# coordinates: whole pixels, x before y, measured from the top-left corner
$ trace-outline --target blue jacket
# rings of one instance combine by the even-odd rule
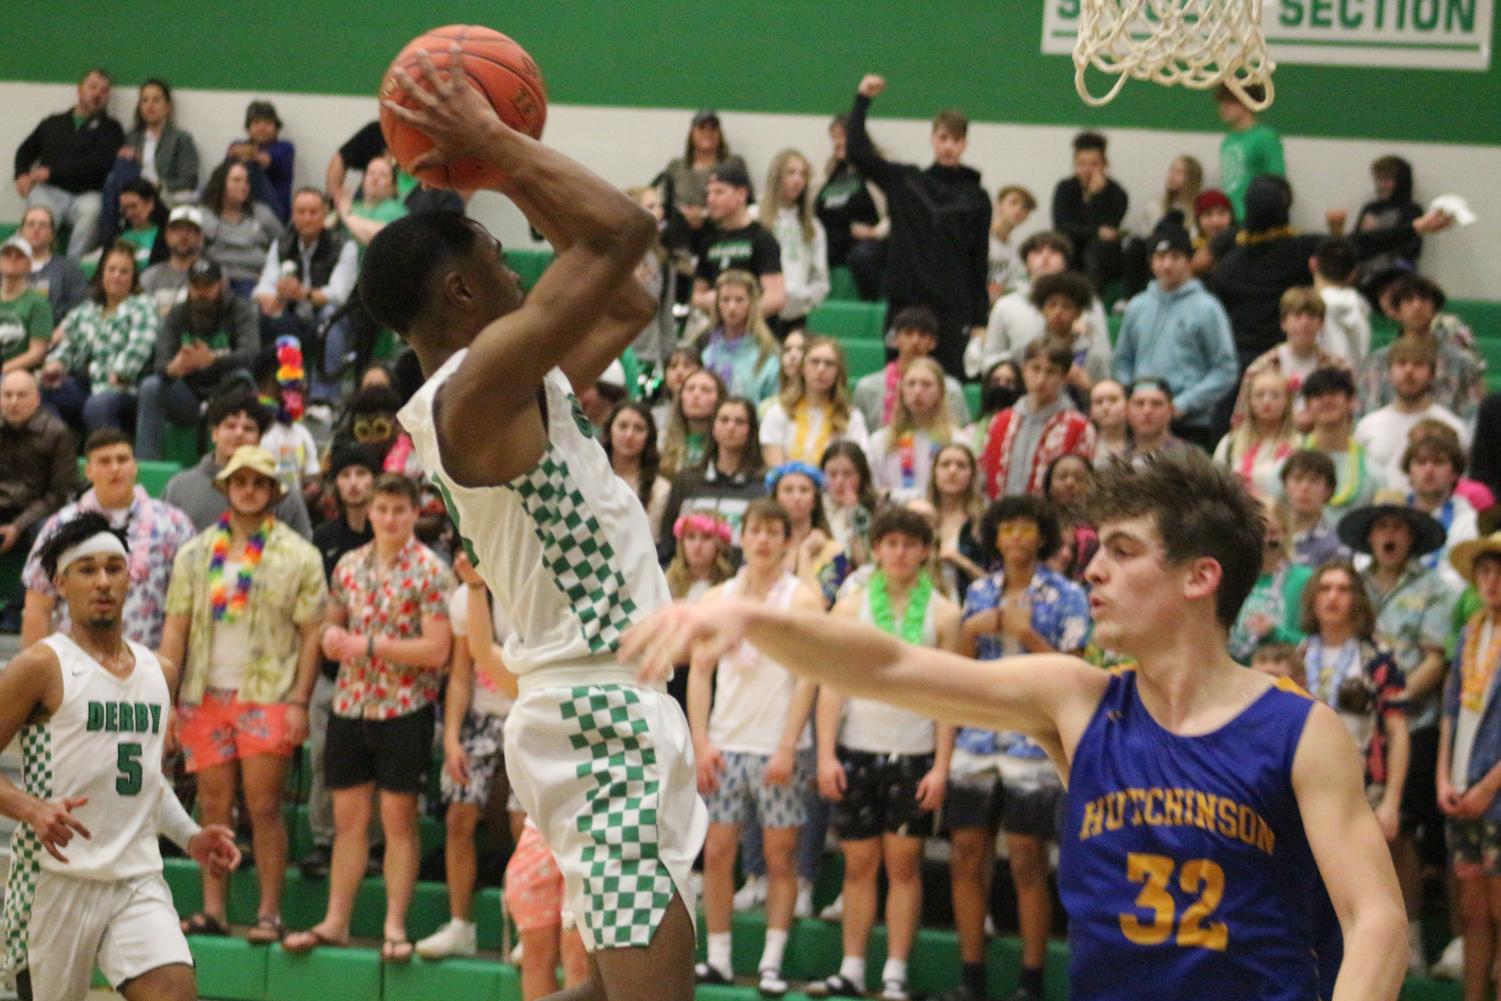
[[[1125,386],[1138,377],[1153,376],[1166,380],[1173,390],[1174,405],[1184,413],[1183,422],[1191,426],[1207,426],[1216,403],[1235,386],[1238,375],[1237,357],[1228,317],[1218,300],[1195,278],[1171,292],[1163,292],[1155,280],[1128,304],[1115,348],[1114,375]]]
[[[1501,693],[1496,690],[1501,681],[1501,670],[1492,676],[1486,691],[1480,721],[1473,743],[1467,776],[1468,783],[1472,785],[1481,780],[1485,775],[1501,758]],[[1451,725],[1451,754],[1454,728],[1459,717],[1464,657],[1464,634],[1462,630],[1444,686],[1442,710]],[[1494,798],[1485,812],[1484,819],[1494,822],[1501,821],[1501,794]],[[1486,610],[1482,609],[1475,615],[1484,616]]]

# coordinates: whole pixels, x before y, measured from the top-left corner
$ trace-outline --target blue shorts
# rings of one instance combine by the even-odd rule
[[[719,776],[717,789],[705,798],[710,823],[745,825],[758,816],[763,828],[801,827],[807,820],[808,792],[813,783],[815,773],[813,752],[808,750],[797,752],[792,778],[786,785],[766,786],[762,778],[771,756],[746,752],[722,752],[724,767]]]

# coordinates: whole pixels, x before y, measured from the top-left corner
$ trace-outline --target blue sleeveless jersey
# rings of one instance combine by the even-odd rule
[[[1059,890],[1069,918],[1071,998],[1077,1001],[1219,997],[1268,1001],[1307,1001],[1328,995],[1339,960],[1339,932],[1305,834],[1292,785],[1292,762],[1313,701],[1292,684],[1274,686],[1218,731],[1197,737],[1176,736],[1158,725],[1139,700],[1134,671],[1113,674],[1105,695],[1075,751],[1060,847]]]

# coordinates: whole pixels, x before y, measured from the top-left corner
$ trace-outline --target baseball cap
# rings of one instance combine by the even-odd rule
[[[169,215],[167,224],[169,227],[180,223],[187,223],[193,225],[201,230],[203,225],[202,211],[196,206],[190,205],[181,205],[174,208]]]
[[[218,264],[207,258],[201,257],[190,266],[188,273],[189,283],[202,284],[217,282],[224,276],[222,270]]]
[[[703,124],[711,123],[717,127],[721,124],[717,112],[707,109],[701,109],[694,115],[690,126],[695,128]]]
[[[1154,232],[1151,238],[1152,252],[1157,253],[1175,252],[1187,256],[1191,256],[1193,248],[1191,238],[1186,230],[1177,226],[1162,226]]]
[[[710,182],[717,182],[744,189],[749,189],[752,185],[750,179],[744,168],[737,163],[729,162],[720,164],[711,171]]]
[[[32,255],[32,249],[30,243],[23,237],[17,233],[5,240],[3,244],[0,244],[0,252],[13,249],[17,250],[23,254],[29,259]]]

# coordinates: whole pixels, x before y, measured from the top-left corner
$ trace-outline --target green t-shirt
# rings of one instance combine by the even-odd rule
[[[49,300],[46,295],[28,286],[16,299],[8,301],[0,300],[0,362],[7,362],[24,352],[32,341],[48,341],[53,327],[53,316]]]
[[[132,244],[137,248],[135,256],[138,268],[143,269],[149,265],[151,252],[158,235],[158,227],[153,225],[145,229],[139,229],[127,228],[120,233],[120,238]]]
[[[1222,140],[1220,151],[1221,188],[1232,202],[1237,222],[1245,221],[1245,194],[1253,179],[1264,174],[1285,175],[1285,164],[1280,137],[1272,127],[1263,123],[1259,123],[1242,132],[1230,132]]]

